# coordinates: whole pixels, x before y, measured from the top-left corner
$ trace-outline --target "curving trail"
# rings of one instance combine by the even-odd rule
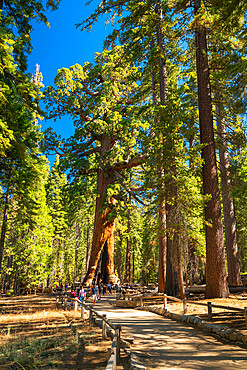
[[[247,349],[242,348],[232,344],[221,342],[212,336],[184,323],[182,324],[164,317],[149,312],[130,309],[119,308],[114,306],[115,301],[115,297],[107,295],[96,303],[95,308],[100,314],[105,313],[110,320],[114,323],[119,323],[122,327],[122,333],[123,337],[134,337],[134,343],[130,347],[138,357],[139,362],[148,369],[186,369],[207,370],[220,369],[225,370],[230,369],[247,370]]]

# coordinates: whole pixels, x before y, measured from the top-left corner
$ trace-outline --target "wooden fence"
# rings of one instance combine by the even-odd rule
[[[94,316],[102,320],[102,338],[104,341],[107,337],[107,327],[111,328],[115,333],[113,337],[112,346],[108,350],[108,360],[106,370],[116,370],[117,364],[120,360],[121,326],[112,324],[107,318],[106,314],[101,315],[90,306],[83,302],[82,302],[77,298],[69,298],[68,296],[64,296],[60,295],[61,296],[56,296],[56,305],[58,308],[60,303],[65,310],[71,301],[74,302],[74,309],[76,313],[79,307],[81,310],[81,318],[84,319],[85,314],[85,310],[89,312],[89,323],[92,324]]]
[[[125,294],[125,299],[130,300],[137,301],[139,302],[138,306],[144,306],[151,303],[156,304],[160,302],[163,302],[165,310],[167,311],[167,301],[170,300],[179,302],[183,303],[183,311],[185,315],[187,312],[187,308],[188,304],[195,305],[207,306],[208,316],[208,320],[212,320],[213,315],[212,308],[220,308],[225,310],[241,312],[243,314],[247,327],[247,308],[246,306],[243,310],[242,308],[226,306],[222,305],[214,304],[210,302],[204,303],[203,302],[189,301],[185,298],[184,300],[164,294],[165,295],[147,296],[143,296],[139,294],[135,295],[131,294]],[[214,313],[215,316],[218,313]]]

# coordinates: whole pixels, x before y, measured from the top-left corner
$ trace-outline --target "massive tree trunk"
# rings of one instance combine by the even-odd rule
[[[229,157],[227,147],[226,132],[225,128],[223,107],[222,107],[219,94],[217,94],[218,103],[216,103],[217,119],[217,127],[219,143],[220,143],[219,150],[220,163],[221,185],[223,205],[223,209],[225,229],[225,241],[227,254],[228,276],[228,282],[230,286],[237,286],[242,285],[240,274],[240,266],[238,253],[237,236],[235,213],[233,198],[231,195],[231,182],[229,168]]]
[[[111,214],[111,210],[115,205],[115,199],[112,197],[106,205],[106,194],[108,186],[114,183],[115,179],[114,174],[110,171],[106,171],[103,169],[105,165],[104,158],[104,154],[110,151],[114,145],[114,144],[108,135],[104,134],[101,141],[100,155],[101,159],[97,177],[97,190],[99,194],[96,201],[92,246],[88,269],[84,281],[85,284],[91,284],[94,278],[97,265],[100,255],[105,243],[108,242],[108,251],[111,251],[114,246],[114,218]],[[110,273],[114,272],[114,252],[111,252],[110,261],[108,267]]]
[[[114,272],[114,258],[115,234],[115,224],[114,222],[111,228],[111,231],[107,240],[107,260],[106,267],[107,277],[107,281],[110,283],[116,283],[116,280],[118,280]]]
[[[217,172],[215,148],[211,96],[210,81],[207,54],[207,50],[206,29],[202,26],[196,27],[196,58],[197,72],[198,92],[199,112],[200,134],[200,140],[203,145],[202,156],[204,162],[202,171],[203,175],[203,190],[204,194],[210,197],[205,206],[205,220],[206,242],[206,298],[223,297],[228,297],[229,293],[226,278],[226,270],[224,244],[223,229],[221,211],[221,206]],[[200,7],[200,0],[195,0],[195,13],[197,13]]]
[[[165,293],[171,296],[175,296],[178,295],[179,291],[179,280],[178,267],[174,262],[174,256],[172,252],[174,248],[171,244],[173,243],[173,239],[169,238],[167,240],[167,259],[166,272],[166,276]]]

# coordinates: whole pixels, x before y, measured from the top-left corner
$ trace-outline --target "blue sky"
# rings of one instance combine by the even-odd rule
[[[58,10],[47,13],[48,20],[50,24],[50,29],[44,24],[35,22],[33,25],[34,29],[31,36],[32,38],[33,51],[29,58],[28,68],[29,72],[34,73],[36,64],[40,64],[40,70],[43,75],[45,86],[52,85],[58,68],[69,67],[76,63],[83,64],[87,61],[93,62],[95,52],[101,52],[103,47],[103,42],[110,30],[109,25],[106,30],[103,18],[94,26],[91,32],[82,32],[78,29],[76,29],[75,24],[80,22],[92,13],[94,8],[100,1],[93,1],[93,5],[85,7],[86,1],[80,0],[62,0]],[[42,121],[42,131],[48,127],[52,127],[63,137],[69,137],[73,132],[73,124],[68,118],[64,118],[55,122],[53,120],[46,122]]]

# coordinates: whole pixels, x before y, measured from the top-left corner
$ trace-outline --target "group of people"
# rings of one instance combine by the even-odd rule
[[[96,284],[91,285],[86,288],[87,289],[86,291],[82,284],[80,288],[76,290],[74,285],[71,286],[70,299],[71,297],[71,305],[73,305],[73,301],[72,298],[76,298],[77,297],[81,302],[85,299],[91,296],[93,304],[93,307],[95,304],[97,299],[101,299],[102,294],[104,296],[107,292],[112,295],[112,289],[115,289],[117,293],[121,287],[117,284],[114,286],[110,283],[106,285],[102,283],[98,285]]]

